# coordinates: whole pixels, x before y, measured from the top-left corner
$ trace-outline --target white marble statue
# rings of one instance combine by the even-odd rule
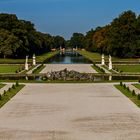
[[[37,65],[36,64],[36,58],[34,53],[33,58],[33,66]]]
[[[26,56],[25,66],[25,70],[28,70],[29,69],[28,62],[28,56]]]
[[[109,70],[112,70],[112,59],[110,54],[109,57]]]
[[[105,65],[104,53],[103,55],[102,53],[102,58],[101,65]]]

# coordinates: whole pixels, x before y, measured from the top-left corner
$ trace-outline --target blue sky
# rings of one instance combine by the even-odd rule
[[[13,13],[17,15],[19,19],[23,19],[32,21],[35,25],[36,29],[42,32],[49,33],[53,35],[59,35],[64,36],[68,40],[71,36],[73,32],[78,32],[85,33],[91,29],[92,28],[94,28],[98,26],[103,26],[109,23],[122,12],[127,10],[131,10],[135,12],[137,13],[135,14],[140,14],[140,0],[0,0],[0,12],[3,13]]]

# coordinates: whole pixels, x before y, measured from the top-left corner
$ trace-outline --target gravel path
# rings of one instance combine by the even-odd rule
[[[140,109],[136,107],[133,103],[115,88],[112,84],[107,84],[100,84],[28,84],[2,108],[0,110],[0,140],[133,140],[131,139],[138,140],[140,137]]]
[[[39,73],[44,73],[53,71],[57,71],[64,70],[66,68],[69,70],[73,70],[83,73],[98,73],[90,66],[93,64],[46,64],[46,67]]]

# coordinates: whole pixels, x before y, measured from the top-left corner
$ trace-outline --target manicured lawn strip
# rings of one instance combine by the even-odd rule
[[[17,73],[15,72],[19,70],[22,69],[22,66],[20,65],[0,65],[0,73]]]
[[[140,73],[140,65],[115,65],[113,66],[119,70],[119,71],[126,72],[137,73],[135,72]]]
[[[50,58],[57,54],[58,54],[59,51],[55,51],[57,52],[48,52],[43,54],[39,56],[36,56],[36,59],[38,63],[41,63],[45,61],[45,60]],[[0,64],[19,64],[23,63],[21,64],[25,63],[25,59],[9,59],[7,58],[3,59],[5,58],[0,58]],[[32,63],[32,58],[31,58],[27,60],[29,61],[27,62]],[[32,57],[31,55],[30,57]]]
[[[101,61],[101,55],[99,53],[95,53],[91,52],[78,50],[77,52],[86,58],[90,60],[94,63],[96,61]],[[106,56],[105,57],[106,59]]]
[[[139,89],[140,89],[140,84],[131,84],[134,86]]]
[[[0,108],[5,104],[13,97],[26,85],[19,85],[18,87],[17,85],[15,89],[12,89],[11,87],[11,91],[8,91],[4,94],[6,95],[2,95],[2,99],[0,101]]]
[[[45,65],[40,65],[40,66],[36,68],[33,72],[35,74],[39,74],[41,70],[42,71],[45,67]]]
[[[16,64],[25,63],[25,59],[8,59],[0,58],[0,63],[3,64]]]
[[[96,66],[92,65],[92,67],[96,72],[101,73],[101,72]]]
[[[56,52],[52,52],[46,53],[42,55],[36,57],[37,62],[39,63],[40,62],[44,62],[54,56],[58,54],[60,52],[58,51],[54,51]]]
[[[96,61],[101,61],[101,54],[87,51],[78,50],[77,52],[82,55],[86,58],[90,60],[94,63]],[[127,60],[127,58],[125,59],[114,57],[112,57],[112,60],[115,61],[127,61],[125,62],[134,61],[135,62],[139,60],[139,59],[128,58]],[[108,62],[108,57],[109,56],[105,55],[105,61]]]
[[[106,73],[97,66],[93,65],[92,65],[93,70],[94,69],[99,73]]]
[[[131,91],[129,91],[126,89],[124,89],[124,87],[119,85],[115,85],[115,87],[127,97],[134,103],[139,107],[140,107],[140,100],[138,100],[136,95],[134,96],[133,96]]]

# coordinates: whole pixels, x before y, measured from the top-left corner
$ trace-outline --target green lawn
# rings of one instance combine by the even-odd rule
[[[52,52],[46,53],[42,55],[36,57],[36,61],[39,62],[43,62],[54,56],[60,52],[58,51],[54,51],[56,52]]]
[[[41,70],[42,71],[46,66],[44,65],[40,65],[40,66],[32,72],[35,74],[39,74]]]
[[[133,84],[133,86],[134,86],[139,89],[140,89],[140,84]]]
[[[11,89],[11,91],[8,91],[4,94],[6,95],[2,95],[2,99],[0,101],[0,108],[5,104],[14,96],[24,87],[24,85],[20,85],[18,86],[14,89]]]
[[[41,55],[40,56],[36,56],[36,61],[40,63],[44,62],[47,58],[48,59],[53,56],[57,54],[59,51],[55,51],[57,52],[48,52]],[[0,63],[3,64],[18,64],[25,63],[25,59],[9,59],[5,58],[7,59],[1,58],[0,59]],[[27,61],[30,63],[32,63],[32,58],[31,58]],[[31,55],[30,57],[32,57]]]
[[[119,85],[115,85],[116,88],[120,91],[134,103],[139,107],[140,107],[140,100],[138,100],[136,94],[134,97],[131,92],[131,91],[126,90],[128,89],[123,89],[125,88]]]
[[[0,73],[16,73],[17,70],[22,69],[22,65],[0,65]]]
[[[93,62],[97,61],[101,61],[101,54],[97,53],[96,53],[85,51],[78,50],[77,52],[82,55],[86,58],[92,61]],[[105,60],[107,60],[107,58],[109,57],[105,56]]]
[[[78,50],[77,52],[84,56],[85,57],[93,62],[97,61],[101,61],[101,54],[87,51]],[[115,57],[112,57],[112,61],[128,61],[126,62],[133,61],[137,61],[140,59],[132,59],[134,58],[130,59],[123,59]],[[108,58],[109,59],[107,55],[105,55],[105,61],[108,62]]]
[[[113,67],[118,69],[120,71],[125,72],[136,73],[140,73],[140,65],[114,65]]]

